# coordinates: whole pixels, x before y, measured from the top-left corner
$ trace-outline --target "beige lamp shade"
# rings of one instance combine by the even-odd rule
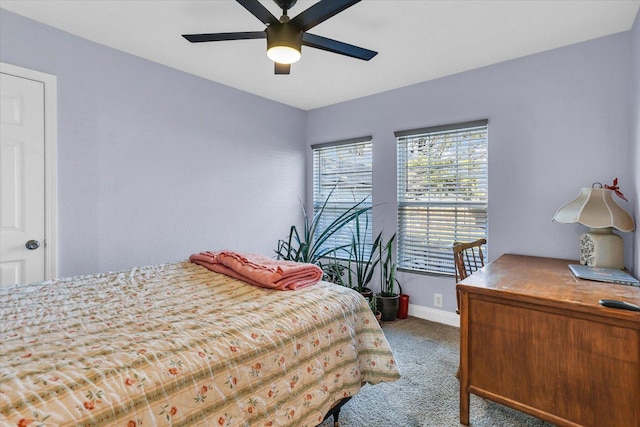
[[[553,219],[558,222],[563,223],[579,223],[591,228],[604,228],[611,227],[624,232],[631,232],[635,228],[633,219],[628,213],[613,200],[613,190],[602,188],[582,188],[580,194],[576,199],[562,207],[558,210]]]

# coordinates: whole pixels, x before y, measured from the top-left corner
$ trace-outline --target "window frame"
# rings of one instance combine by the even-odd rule
[[[489,137],[488,120],[471,121],[395,132],[397,155],[397,180],[398,270],[414,273],[444,276],[455,276],[455,267],[452,254],[452,246],[455,241],[471,241],[488,237],[488,141]],[[426,150],[421,150],[417,145],[414,151],[427,152],[440,149],[443,157],[433,162],[433,155],[420,158],[429,166],[410,166],[410,160],[416,161],[421,156],[408,154],[409,144],[417,144],[421,139]],[[448,181],[433,179],[433,170],[446,177],[449,171],[456,177]],[[481,138],[468,138],[469,134],[480,132]],[[458,150],[452,160],[444,155],[452,155],[454,146]],[[443,159],[447,159],[453,164],[446,166]],[[464,201],[463,194],[470,200]],[[426,183],[420,188],[420,181]],[[458,185],[464,181],[465,185]]]
[[[334,218],[340,212],[345,210],[359,202],[365,200],[361,207],[372,207],[373,187],[373,144],[371,135],[362,137],[311,145],[312,153],[312,207],[314,218],[324,203],[329,193],[333,191],[323,215],[327,218]],[[362,189],[367,187],[367,184],[358,186],[349,182],[344,182],[340,179],[329,179],[325,181],[321,178],[340,173],[344,174],[346,170],[338,169],[330,173],[324,173],[318,169],[322,161],[317,157],[324,153],[326,154],[333,150],[352,149],[360,146],[364,148],[365,161],[370,167],[352,171],[352,175],[359,179],[368,176],[368,191],[365,197],[362,193]],[[354,224],[349,223],[327,241],[332,246],[346,245],[351,243],[351,232]],[[370,209],[361,216],[367,218],[369,226],[365,233],[365,241],[368,246],[372,244],[372,210]],[[342,260],[346,260],[350,257],[347,248],[330,256]],[[348,192],[352,184],[356,192],[350,198]],[[326,219],[320,223],[325,225],[332,220]],[[335,202],[335,195],[339,196],[339,200]],[[329,215],[333,209],[337,214]],[[318,229],[324,229],[321,225]],[[334,203],[330,202],[334,199]]]

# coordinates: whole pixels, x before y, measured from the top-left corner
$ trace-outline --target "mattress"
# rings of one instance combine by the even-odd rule
[[[0,289],[0,425],[118,426],[317,426],[332,406],[342,398],[355,395],[363,384],[398,380],[400,373],[386,339],[363,297],[353,290],[326,282],[294,291],[276,291],[259,288],[185,261],[114,272],[7,287]]]

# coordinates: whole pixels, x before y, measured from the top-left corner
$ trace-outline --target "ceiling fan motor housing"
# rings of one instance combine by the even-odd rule
[[[284,23],[270,25],[266,30],[267,36],[267,51],[275,47],[280,47],[285,46],[300,52],[302,43],[302,31],[296,27],[286,22]]]

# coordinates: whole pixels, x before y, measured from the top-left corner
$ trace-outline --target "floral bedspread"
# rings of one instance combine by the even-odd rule
[[[196,426],[316,426],[339,399],[356,394],[364,382],[374,383],[398,380],[400,374],[387,341],[363,298],[354,291],[325,282],[295,291],[274,291],[255,287],[185,261],[110,273],[1,288],[0,294],[0,426]]]

